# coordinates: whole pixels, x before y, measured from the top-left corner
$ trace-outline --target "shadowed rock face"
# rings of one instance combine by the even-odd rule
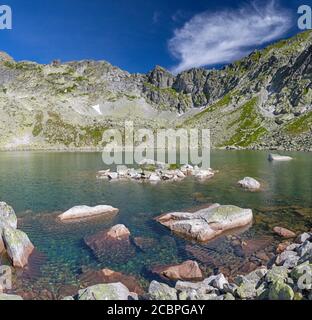
[[[200,210],[194,213],[178,212],[166,214],[156,219],[162,224],[174,232],[201,242],[206,242],[220,235],[227,230],[245,226],[251,223],[253,218],[252,210],[248,209],[243,209],[233,206],[221,206],[217,204],[205,209]]]

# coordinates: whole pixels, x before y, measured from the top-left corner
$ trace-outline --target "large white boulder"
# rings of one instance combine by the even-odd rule
[[[216,204],[208,208],[200,210],[194,213],[182,212],[177,212],[166,214],[156,219],[163,225],[167,227],[172,231],[198,241],[205,242],[210,240],[220,235],[227,230],[245,226],[251,223],[253,219],[253,214],[251,209],[243,209],[232,205],[221,206]]]
[[[293,160],[293,158],[289,156],[284,156],[277,154],[269,154],[269,161],[289,161]]]

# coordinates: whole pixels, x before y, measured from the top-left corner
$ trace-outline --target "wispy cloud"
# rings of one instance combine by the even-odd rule
[[[236,10],[226,10],[212,13],[206,12],[196,15],[180,29],[175,30],[173,38],[169,42],[169,48],[171,52],[180,62],[172,71],[176,73],[190,68],[229,63],[246,55],[257,47],[282,37],[290,28],[292,24],[292,18],[289,11],[276,5],[275,1],[270,1],[263,5],[252,3]]]

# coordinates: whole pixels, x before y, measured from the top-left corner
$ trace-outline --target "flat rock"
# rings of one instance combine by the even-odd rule
[[[100,205],[100,206],[91,207],[87,206],[76,206],[70,209],[59,216],[60,221],[79,219],[83,219],[97,216],[101,216],[106,215],[108,216],[117,214],[119,211],[118,209],[111,206],[104,205]]]
[[[274,227],[273,231],[278,235],[283,238],[288,239],[297,237],[296,236],[296,234],[294,232],[282,227]]]
[[[176,281],[176,280],[193,281],[197,281],[202,280],[203,276],[202,272],[197,262],[189,260],[190,261],[186,261],[181,264],[177,265],[165,266],[153,267],[152,272],[157,274],[164,278]]]
[[[268,156],[269,161],[289,161],[293,160],[293,158],[289,156],[284,156],[277,154],[269,154],[269,158]]]
[[[157,218],[157,221],[171,230],[177,233],[201,242],[206,242],[220,235],[227,230],[245,226],[251,223],[253,219],[252,209],[242,209],[238,207],[229,205],[227,206],[221,206],[216,204],[193,213],[185,212],[176,212],[163,215]]]

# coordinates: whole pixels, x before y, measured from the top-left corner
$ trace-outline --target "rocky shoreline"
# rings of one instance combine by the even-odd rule
[[[281,227],[277,227],[273,231],[282,239],[286,239],[278,245],[275,255],[271,256],[267,263],[244,275],[237,274],[234,278],[229,279],[221,272],[206,277],[198,263],[191,260],[182,263],[155,267],[151,270],[154,280],[149,285],[148,290],[143,289],[135,277],[127,275],[108,269],[89,271],[82,274],[80,280],[85,286],[73,295],[63,297],[63,300],[312,300],[312,231],[297,235],[291,231]],[[23,268],[27,265],[28,259],[34,248],[26,234],[16,229],[17,225],[17,220],[13,209],[5,203],[1,203],[0,210],[0,227],[1,231],[0,252],[7,251],[12,263],[15,268]],[[85,238],[85,242],[96,256],[104,254],[113,249],[119,250],[121,256],[132,254],[135,255],[133,244],[139,248],[144,249],[145,240],[137,238],[132,239],[130,230],[125,225],[116,225],[110,229]],[[223,208],[221,215],[235,226],[235,219],[224,212],[228,210],[227,206],[214,205],[203,210],[212,217],[217,215],[210,213],[219,208]],[[0,287],[0,300],[23,300],[22,296],[7,293],[4,289]],[[196,213],[173,213],[169,214],[171,218],[175,215],[191,218],[196,217]],[[19,232],[12,242],[6,234],[8,229],[14,233]],[[193,231],[201,233],[200,229],[192,227],[189,232]],[[166,215],[162,215],[158,220],[162,219]]]

